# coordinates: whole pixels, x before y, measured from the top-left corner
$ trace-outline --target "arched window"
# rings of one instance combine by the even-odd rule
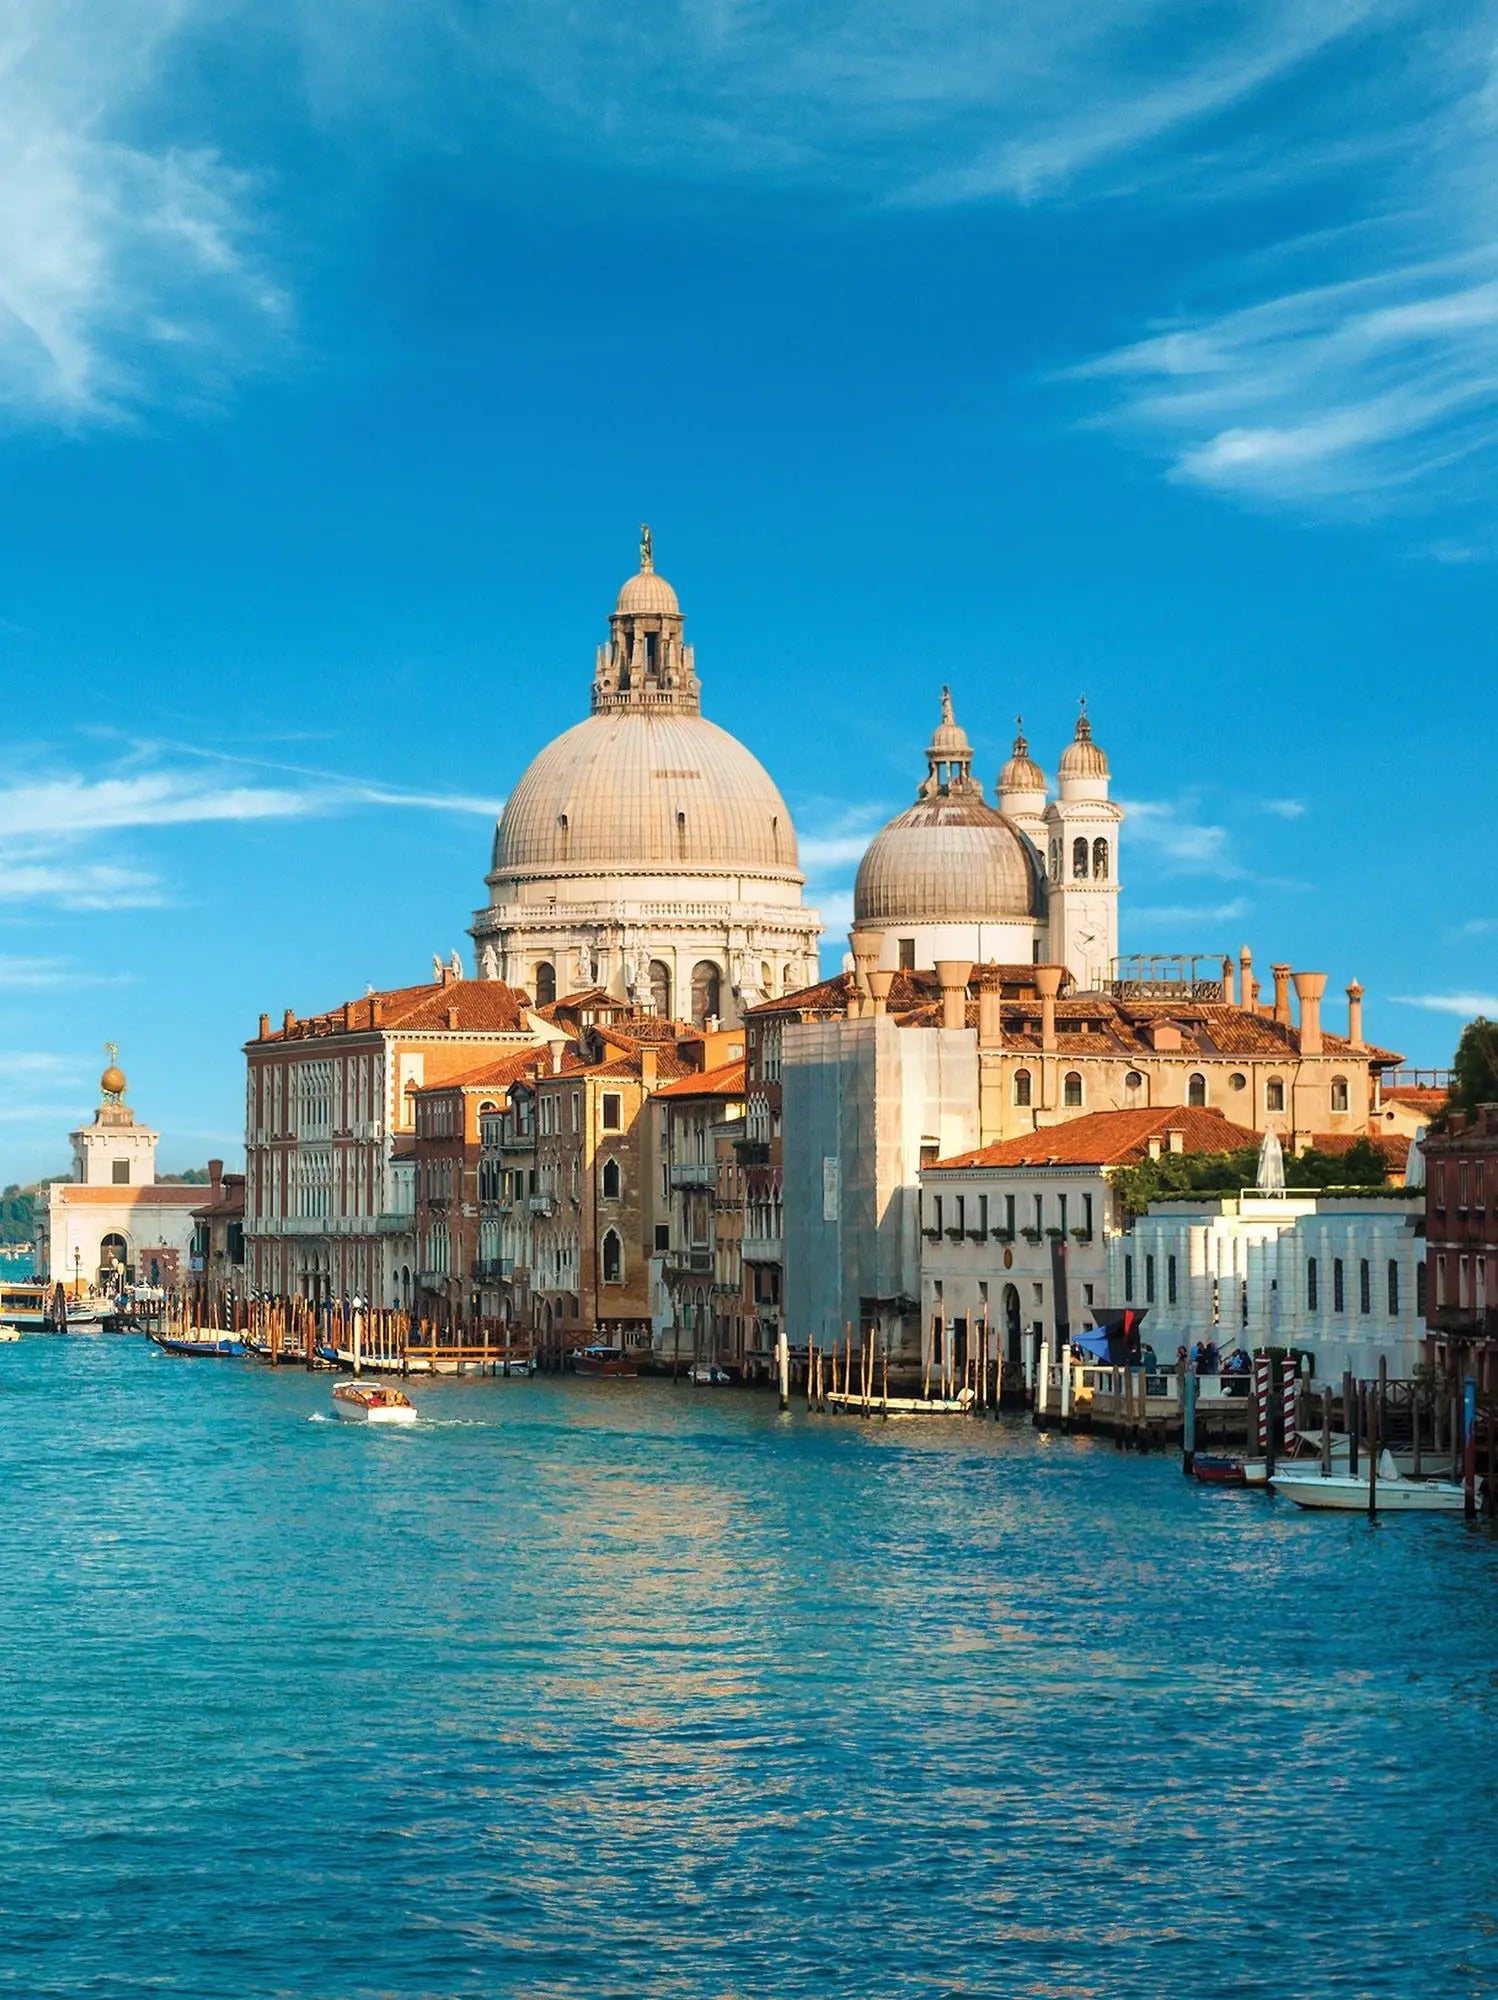
[[[563,861],[570,859],[570,823],[568,814],[564,812],[558,816],[558,858]]]
[[[1266,1081],[1265,1094],[1266,1110],[1272,1112],[1283,1112],[1285,1108],[1285,1086],[1282,1078],[1272,1077]]]
[[[602,1282],[609,1284],[618,1284],[623,1282],[623,1267],[622,1242],[618,1232],[611,1228],[604,1234],[601,1247]]]
[[[1032,1082],[1031,1073],[1026,1069],[1021,1069],[1015,1072],[1013,1079],[1013,1104],[1019,1107],[1030,1107],[1032,1100]]]
[[[1371,1266],[1369,1260],[1361,1259],[1359,1267],[1359,1312],[1365,1316],[1371,1313]]]
[[[1079,1072],[1071,1071],[1066,1073],[1063,1082],[1063,1103],[1066,1108],[1080,1108],[1083,1103],[1083,1079]]]
[[[1415,1273],[1416,1283],[1416,1318],[1422,1320],[1426,1317],[1428,1302],[1428,1277],[1426,1264],[1422,1261],[1416,1265]]]
[[[1193,1107],[1205,1107],[1207,1103],[1207,1083],[1204,1073],[1194,1072],[1188,1076],[1187,1093],[1187,1105]]]
[[[769,962],[762,962],[760,969],[759,989],[762,996],[769,997],[773,995],[773,971]]]
[[[1172,1254],[1167,1257],[1167,1302],[1171,1305],[1176,1305],[1178,1298],[1178,1268],[1176,1255]]]
[[[116,1231],[102,1237],[99,1254],[99,1268],[102,1273],[117,1269],[122,1272],[127,1269],[129,1261],[128,1249],[125,1237]]]
[[[1319,1297],[1318,1270],[1317,1260],[1313,1257],[1307,1260],[1306,1273],[1306,1298],[1307,1310],[1313,1312],[1318,1311]]]
[[[684,811],[678,810],[676,817],[677,851],[679,859],[685,861],[688,857],[687,817]]]
[[[619,1161],[612,1157],[605,1160],[601,1176],[601,1192],[604,1199],[617,1201],[621,1195],[621,1171]]]
[[[541,1007],[554,1003],[557,997],[556,971],[554,965],[546,961],[537,963],[534,972],[534,980],[536,1004]]]
[[[694,1025],[701,1027],[710,1019],[720,1016],[721,975],[718,967],[710,961],[701,961],[693,967],[691,984],[692,1002],[691,1018]]]
[[[1126,1106],[1131,1108],[1147,1102],[1146,1080],[1142,1073],[1135,1069],[1131,1069],[1125,1072],[1123,1081]]]
[[[672,984],[670,969],[663,961],[650,961],[648,976],[652,1009],[661,1018],[671,1018]]]
[[[1390,1258],[1387,1268],[1387,1300],[1389,1317],[1396,1318],[1400,1315],[1400,1273],[1398,1261]]]
[[[1089,853],[1088,842],[1085,836],[1079,836],[1073,841],[1072,860],[1072,876],[1077,879],[1086,879],[1089,872]]]
[[[1345,1312],[1345,1268],[1343,1259],[1338,1258],[1333,1260],[1333,1310],[1338,1313]]]
[[[1110,868],[1110,861],[1108,843],[1105,838],[1096,838],[1093,844],[1093,877],[1100,880],[1109,880]]]
[[[1344,1076],[1333,1077],[1330,1088],[1330,1107],[1332,1112],[1346,1112],[1349,1108],[1349,1088],[1348,1081]]]

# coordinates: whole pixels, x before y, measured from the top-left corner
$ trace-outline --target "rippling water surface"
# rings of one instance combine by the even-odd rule
[[[40,1996],[546,1996],[1288,1996],[1498,1994],[1498,1800],[1494,1790],[1498,1545],[1459,1521],[1300,1517],[1280,1502],[1193,1488],[1171,1462],[1035,1435],[1024,1422],[860,1425],[777,1413],[772,1399],[662,1385],[545,1380],[418,1385],[423,1424],[400,1436],[330,1422],[328,1378],[166,1357],[127,1338],[70,1336],[0,1348],[1,1990]]]

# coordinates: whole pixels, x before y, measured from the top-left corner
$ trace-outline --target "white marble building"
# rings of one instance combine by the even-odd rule
[[[595,668],[591,713],[542,750],[514,785],[496,829],[486,906],[471,926],[478,973],[526,990],[538,1004],[595,986],[673,1018],[737,1024],[746,1007],[816,980],[819,917],[803,903],[795,831],[785,804],[769,775],[742,743],[701,715],[700,687],[675,590],[655,571],[647,529],[640,569],[621,589]]]

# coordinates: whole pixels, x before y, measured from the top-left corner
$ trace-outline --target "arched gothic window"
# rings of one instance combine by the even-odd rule
[[[621,1193],[621,1171],[619,1161],[612,1157],[605,1160],[601,1176],[601,1192],[604,1199],[611,1200],[619,1200]]]
[[[648,974],[651,1002],[654,1013],[663,1018],[670,1018],[672,1002],[672,983],[670,969],[663,961],[650,961]]]
[[[554,1003],[557,997],[557,984],[555,966],[549,962],[543,961],[535,965],[534,980],[536,1004],[541,1007]]]
[[[721,1012],[721,975],[718,967],[710,961],[701,961],[692,968],[692,1019],[694,1026],[703,1026],[708,1019],[718,1017]]]
[[[1089,869],[1089,853],[1088,842],[1085,836],[1079,836],[1073,841],[1072,860],[1072,874],[1075,879],[1084,879],[1088,877]]]
[[[1349,1088],[1348,1081],[1344,1076],[1333,1077],[1330,1088],[1330,1107],[1333,1112],[1346,1112],[1349,1108]]]
[[[603,1283],[618,1284],[623,1282],[623,1265],[622,1242],[618,1232],[611,1228],[603,1236],[601,1247],[601,1262]]]
[[[1019,1107],[1030,1107],[1032,1100],[1032,1082],[1031,1073],[1026,1069],[1021,1069],[1015,1072],[1013,1079],[1013,1104]]]
[[[1081,1108],[1084,1099],[1082,1074],[1076,1071],[1066,1072],[1063,1082],[1063,1105],[1069,1108]]]
[[[1093,841],[1093,877],[1099,880],[1108,880],[1110,873],[1110,859],[1107,839],[1099,837]]]
[[[1207,1103],[1207,1083],[1204,1074],[1194,1071],[1188,1078],[1187,1093],[1187,1105],[1193,1107],[1205,1107]]]

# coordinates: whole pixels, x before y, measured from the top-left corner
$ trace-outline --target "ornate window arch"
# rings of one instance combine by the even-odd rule
[[[623,1247],[619,1232],[611,1227],[604,1234],[601,1244],[601,1267],[602,1281],[606,1284],[622,1284],[624,1280]]]
[[[606,1200],[617,1200],[621,1198],[622,1190],[622,1174],[619,1160],[613,1156],[609,1156],[603,1162],[600,1180],[601,1197]]]

